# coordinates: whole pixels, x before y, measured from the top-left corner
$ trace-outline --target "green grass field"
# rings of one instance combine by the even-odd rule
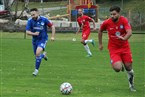
[[[129,39],[132,50],[134,62],[135,80],[135,86],[138,92],[130,92],[128,88],[128,82],[126,72],[115,73],[112,69],[110,63],[109,57],[107,49],[107,34],[104,34],[103,39],[104,46],[104,50],[100,52],[98,49],[97,33],[92,33],[90,37],[94,38],[97,46],[93,47],[90,43],[90,48],[93,54],[93,57],[87,58],[86,53],[83,47],[80,43],[80,35],[75,37],[75,34],[56,34],[56,41],[52,42],[50,41],[48,42],[46,51],[48,52],[48,56],[49,58],[47,62],[43,60],[39,71],[39,75],[37,77],[31,76],[34,69],[34,57],[31,42],[31,38],[27,36],[27,39],[23,39],[23,33],[2,33],[1,31],[0,36],[0,97],[64,97],[68,96],[69,97],[145,97],[145,65],[145,34],[133,34],[133,36]],[[71,83],[73,87],[73,91],[71,95],[62,95],[59,90],[60,85],[64,82],[68,82]],[[77,41],[73,42],[71,38],[76,37]]]

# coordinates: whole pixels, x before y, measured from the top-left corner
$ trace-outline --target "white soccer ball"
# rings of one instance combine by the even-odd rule
[[[76,38],[73,38],[72,41],[76,41]]]
[[[71,84],[67,82],[65,82],[61,84],[60,89],[61,93],[65,95],[69,95],[72,91],[72,89],[73,89]]]

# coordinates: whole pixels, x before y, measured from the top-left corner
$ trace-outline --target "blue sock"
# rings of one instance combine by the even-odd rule
[[[40,55],[41,59],[44,58],[44,54],[42,54]]]
[[[42,58],[44,58],[44,54],[40,54],[42,55],[36,57],[35,64],[35,68],[38,70],[40,66]]]
[[[35,62],[35,68],[38,70],[40,66],[41,62],[41,58],[42,60],[41,56],[37,56]]]

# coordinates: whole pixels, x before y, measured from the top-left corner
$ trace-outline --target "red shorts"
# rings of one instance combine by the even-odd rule
[[[129,47],[125,48],[118,49],[110,50],[109,49],[110,55],[111,64],[113,64],[119,61],[123,62],[124,63],[132,63],[133,59],[132,58],[132,54]]]
[[[87,40],[90,34],[90,29],[85,29],[84,31],[83,29],[82,36],[82,40]]]

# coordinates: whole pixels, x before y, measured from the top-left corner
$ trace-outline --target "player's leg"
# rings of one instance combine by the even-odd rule
[[[118,61],[112,64],[112,68],[117,72],[120,72],[122,69],[122,62],[120,61]]]
[[[46,53],[44,51],[43,55],[42,53],[45,48],[46,44],[45,42],[40,42],[36,45],[38,45],[36,50],[35,57],[36,55],[35,62],[35,72],[34,70],[33,75],[35,75],[35,77],[38,73],[39,68],[41,63],[42,58],[45,58],[46,57]]]
[[[31,43],[33,44],[33,49],[35,57],[35,69],[33,73],[31,74],[36,75],[37,75],[38,71],[36,68],[36,56],[37,44],[36,42]]]
[[[43,56],[44,60],[46,60],[47,62],[48,58],[46,54],[48,53],[45,51],[43,52],[44,58]]]
[[[88,41],[90,43],[92,43],[93,46],[95,46],[95,43],[93,39],[89,39],[89,41],[88,39],[84,41],[87,45]]]
[[[122,58],[125,68],[127,72],[127,75],[129,83],[129,87],[131,91],[136,91],[134,88],[134,71],[132,67],[132,55],[129,49],[128,51],[123,54]]]
[[[87,56],[87,57],[91,57],[92,55],[92,54],[87,43],[86,45],[85,43],[84,47],[88,55]]]
[[[88,43],[92,43],[93,46],[95,46],[95,43],[93,39],[88,39],[88,38],[90,34],[90,29],[88,29],[84,32],[84,36],[82,37],[86,37],[85,41],[83,41],[87,44]]]
[[[110,58],[112,66],[113,69],[117,72],[123,71],[122,70],[122,60],[119,53],[117,53],[114,51],[110,51]]]
[[[47,40],[43,42],[42,42],[40,46],[41,47],[42,47],[44,52],[43,53],[42,55],[41,53],[41,57],[45,59],[43,60],[46,60],[47,62],[48,58],[46,54],[48,53],[45,51],[46,43],[47,45]]]
[[[81,43],[83,44],[86,51],[88,55],[86,56],[91,57],[92,55],[92,54],[89,47],[87,43],[85,43],[85,40],[87,40],[88,36],[86,36],[85,32],[84,34],[83,32],[82,37]]]
[[[136,91],[134,87],[134,70],[132,68],[132,63],[125,63],[124,62],[127,73],[127,75],[129,83],[129,87],[131,91]]]
[[[38,73],[39,68],[41,63],[41,61],[44,56],[41,55],[41,54],[43,50],[43,48],[41,47],[37,47],[36,51],[35,60],[35,69],[33,73],[34,76],[35,74],[35,77]]]
[[[36,51],[36,69],[40,69],[39,68],[41,61],[41,60],[44,56],[45,55],[41,54],[43,50],[43,48],[42,47],[38,47]]]

